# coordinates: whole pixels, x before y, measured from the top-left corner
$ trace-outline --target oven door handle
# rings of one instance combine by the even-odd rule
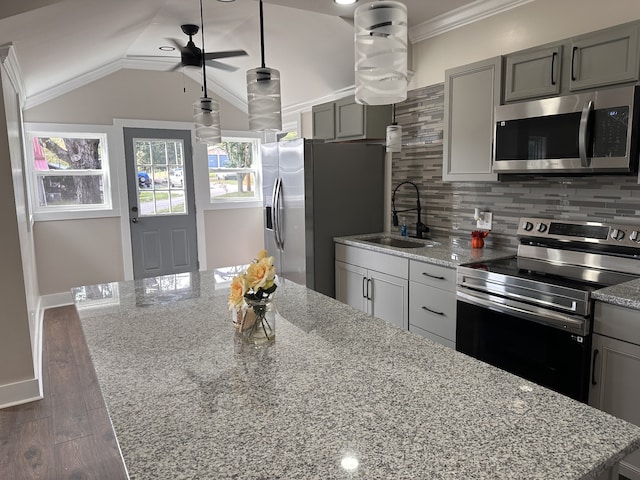
[[[583,336],[588,335],[589,324],[587,320],[582,318],[576,319],[558,312],[546,309],[539,309],[531,310],[523,307],[519,304],[508,299],[480,292],[472,291],[464,291],[457,290],[457,298],[462,301],[502,313],[515,315],[515,316],[554,328]]]

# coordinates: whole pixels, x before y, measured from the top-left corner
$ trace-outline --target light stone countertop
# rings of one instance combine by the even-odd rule
[[[640,446],[640,428],[612,416],[364,314],[344,304],[287,281],[276,292],[278,315],[276,344],[258,349],[243,344],[235,334],[227,306],[228,279],[208,271],[72,289],[75,301],[100,384],[131,479],[419,479],[438,480],[485,479],[591,479]]]
[[[457,237],[432,239],[439,245],[417,248],[397,248],[368,242],[367,239],[383,236],[405,239],[410,241],[421,242],[417,239],[404,237],[392,234],[379,233],[340,237],[334,238],[335,242],[379,252],[403,257],[452,268],[462,264],[486,261],[515,255],[517,251],[503,248],[494,248],[486,247],[482,249],[471,249],[467,240]],[[640,310],[640,278],[617,285],[594,291],[592,295],[594,299],[624,307]]]
[[[378,252],[385,253],[434,264],[446,267],[455,268],[459,265],[467,263],[478,262],[494,259],[509,257],[516,254],[516,249],[494,248],[487,247],[480,249],[470,249],[470,239],[465,239],[458,237],[435,237],[423,240],[410,237],[403,237],[398,235],[386,233],[375,233],[333,238],[335,242]],[[391,237],[426,244],[420,248],[400,248],[377,244],[366,240],[381,236]],[[434,242],[433,246],[428,242]]]

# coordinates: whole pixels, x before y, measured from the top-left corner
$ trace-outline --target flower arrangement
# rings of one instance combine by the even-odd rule
[[[268,255],[267,251],[263,249],[259,252],[256,260],[248,266],[245,272],[236,276],[232,280],[228,301],[229,309],[235,312],[233,319],[236,327],[239,331],[251,337],[258,331],[263,331],[265,341],[273,341],[275,324],[271,325],[266,319],[267,305],[278,286],[275,281],[276,271],[274,265],[274,257]]]
[[[275,276],[274,257],[268,255],[267,251],[263,249],[259,252],[256,260],[250,264],[246,271],[242,274],[236,276],[232,279],[231,288],[228,301],[230,310],[237,309],[241,309],[245,304],[245,299],[259,301],[267,298],[274,293],[277,287],[275,280]]]

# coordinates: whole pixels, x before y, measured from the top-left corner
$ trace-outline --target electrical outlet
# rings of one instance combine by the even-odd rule
[[[490,212],[480,212],[480,214],[477,220],[477,224],[476,225],[477,229],[482,230],[491,230],[492,228],[492,213]]]

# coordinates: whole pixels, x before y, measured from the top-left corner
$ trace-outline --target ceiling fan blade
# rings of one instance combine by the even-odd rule
[[[176,49],[180,50],[184,47],[177,39],[171,38],[166,38],[165,40],[171,44],[172,46],[176,47]]]
[[[237,67],[220,62],[213,60],[207,60],[205,65],[215,68],[226,71],[233,72],[238,70],[238,67]]]
[[[179,70],[182,66],[182,63],[180,62],[176,64],[172,67],[172,68],[167,71],[169,71],[171,72]]]
[[[227,58],[241,56],[245,56],[249,54],[244,50],[234,50],[230,51],[209,52],[205,53],[204,57],[206,60],[210,60],[222,58]]]

